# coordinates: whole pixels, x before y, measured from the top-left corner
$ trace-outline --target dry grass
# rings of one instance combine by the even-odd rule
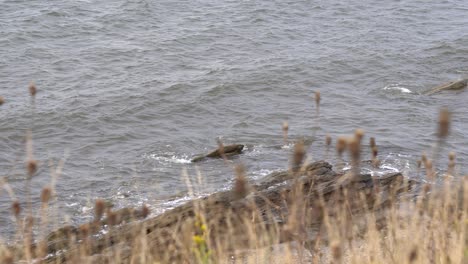
[[[316,202],[310,203],[304,196],[307,191],[299,178],[304,172],[306,151],[301,141],[295,144],[289,172],[293,188],[284,197],[286,211],[277,212],[279,207],[268,200],[262,201],[263,207],[259,207],[259,202],[249,198],[256,192],[248,183],[244,167],[240,165],[236,166],[231,206],[235,209],[218,212],[226,221],[221,223],[213,216],[216,205],[198,200],[192,202],[192,215],[176,219],[173,228],[154,227],[145,221],[130,222],[130,217],[145,216],[149,213],[147,206],[140,211],[129,211],[126,219],[123,212],[108,209],[103,200],[97,200],[95,206],[95,221],[72,229],[62,228],[63,234],[73,230],[72,235],[64,235],[63,247],[55,257],[51,257],[49,245],[46,241],[47,233],[43,230],[33,237],[33,227],[45,230],[51,221],[47,219],[50,201],[54,195],[54,183],[43,188],[39,198],[42,204],[39,213],[32,212],[30,205],[24,211],[22,205],[31,201],[17,201],[6,181],[0,183],[12,197],[12,214],[17,224],[17,245],[0,244],[0,263],[40,263],[45,262],[60,263],[64,261],[71,263],[357,263],[468,263],[468,176],[454,175],[455,153],[449,155],[449,166],[442,186],[433,184],[437,176],[430,160],[424,154],[418,164],[426,170],[426,177],[417,188],[405,193],[391,196],[389,205],[382,207],[377,207],[384,197],[380,196],[369,206],[366,193],[345,189],[337,195],[335,203],[328,203],[324,196],[318,196]],[[358,177],[364,131],[358,129],[352,138],[338,138],[336,143],[337,156],[341,162],[348,151],[353,169],[340,180],[345,181]],[[35,174],[40,164],[33,157],[32,136],[27,134],[27,160],[25,172],[29,181]],[[450,115],[448,111],[442,109],[439,121],[439,145],[449,135]],[[373,165],[378,167],[378,152],[375,138],[370,138]],[[107,231],[97,243],[92,234],[103,228]],[[287,144],[288,123],[283,123],[283,141]],[[327,135],[325,142],[328,154],[332,139]],[[316,93],[315,97],[318,113],[321,93]],[[31,96],[35,96],[36,89],[33,84],[29,87]],[[285,221],[268,221],[278,217],[279,213]],[[357,205],[361,207],[360,211],[351,210]],[[191,189],[193,184],[188,180],[187,184]],[[32,219],[41,219],[37,224]],[[261,196],[257,194],[256,199],[261,200]],[[378,193],[378,188],[371,191]]]

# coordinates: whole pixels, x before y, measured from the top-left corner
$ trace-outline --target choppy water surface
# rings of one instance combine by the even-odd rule
[[[230,186],[234,171],[222,161],[214,160],[195,165],[188,162],[191,156],[213,149],[219,136],[225,143],[246,143],[248,151],[234,161],[244,163],[251,178],[259,178],[275,170],[286,168],[291,148],[282,147],[281,123],[287,120],[290,126],[290,138],[320,138],[308,150],[313,160],[325,156],[324,136],[327,132],[334,137],[350,134],[358,127],[364,129],[367,137],[375,136],[387,168],[412,172],[422,151],[430,152],[436,140],[436,123],[438,110],[445,106],[453,112],[452,132],[440,155],[439,169],[446,169],[446,155],[450,149],[456,152],[460,171],[465,173],[467,164],[468,91],[442,93],[429,97],[421,94],[425,89],[468,75],[468,2],[463,0],[445,1],[90,1],[0,1],[0,94],[7,101],[0,108],[0,176],[6,177],[18,198],[24,202],[26,178],[24,170],[26,130],[33,131],[34,157],[40,161],[40,170],[32,181],[32,196],[39,197],[40,189],[51,181],[50,167],[65,158],[65,165],[56,185],[60,222],[67,216],[73,222],[84,222],[92,217],[92,201],[98,197],[108,199],[118,207],[149,203],[155,214],[188,199],[184,175],[195,181],[202,174],[203,188],[195,190],[197,194],[204,194]],[[7,237],[14,229],[10,211],[11,199],[3,188],[0,192],[0,233]],[[27,92],[29,81],[34,81],[39,90],[33,105]],[[320,91],[322,96],[319,119],[316,115],[313,91]]]

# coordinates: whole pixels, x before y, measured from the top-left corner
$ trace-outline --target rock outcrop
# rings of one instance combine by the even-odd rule
[[[449,90],[460,90],[466,87],[468,82],[468,79],[462,79],[462,80],[450,82],[436,87],[426,92],[425,95],[431,95],[442,91]]]
[[[201,155],[193,158],[190,162],[198,162],[203,160],[207,158],[221,158],[228,157],[236,155],[241,154],[244,147],[244,145],[240,144],[233,144],[231,145],[221,146],[218,148],[205,155]]]
[[[273,173],[256,183],[251,184],[243,195],[239,197],[234,190],[218,192],[203,198],[193,200],[157,216],[145,220],[112,226],[103,221],[104,227],[99,233],[96,229],[65,228],[50,234],[47,240],[38,243],[46,246],[47,262],[72,262],[87,256],[90,263],[130,263],[133,250],[141,246],[148,248],[145,258],[164,263],[189,263],[196,245],[192,236],[203,236],[206,244],[213,248],[221,249],[225,252],[233,249],[253,248],[295,240],[306,242],[313,241],[318,232],[323,228],[324,216],[333,214],[336,209],[346,205],[347,216],[355,218],[368,212],[377,212],[396,201],[400,194],[411,189],[415,182],[406,179],[398,172],[374,178],[367,174],[355,175],[348,173],[339,173],[332,170],[332,166],[328,162],[320,161],[305,166],[299,171],[287,171]],[[143,213],[134,211],[135,219]]]

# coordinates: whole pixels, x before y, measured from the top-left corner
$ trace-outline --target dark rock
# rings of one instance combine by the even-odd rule
[[[150,219],[110,227],[107,234],[96,237],[94,228],[86,227],[87,233],[83,234],[83,228],[65,227],[49,235],[48,242],[49,261],[65,261],[84,255],[81,243],[86,242],[86,255],[91,256],[97,261],[117,250],[109,250],[117,245],[122,245],[126,248],[131,248],[134,243],[144,240],[152,258],[163,263],[190,263],[190,257],[194,246],[192,236],[199,231],[196,226],[197,221],[203,216],[208,232],[207,244],[221,246],[227,251],[242,248],[251,248],[300,239],[307,241],[314,239],[311,234],[317,234],[323,223],[324,214],[329,214],[346,203],[350,215],[355,218],[366,212],[372,211],[376,212],[395,202],[398,194],[406,191],[413,186],[414,182],[405,180],[401,174],[395,173],[375,178],[368,175],[354,175],[334,172],[330,163],[319,161],[306,166],[297,172],[281,172],[273,173],[251,186],[252,192],[240,199],[236,199],[231,191],[224,191],[191,201]],[[264,234],[276,234],[277,238],[253,243],[252,232],[260,237]],[[122,263],[129,263],[129,254],[119,257]],[[246,231],[246,219],[253,230]],[[64,239],[72,239],[73,243],[64,243]],[[293,210],[299,205],[305,210]],[[301,225],[292,225],[302,219]],[[99,224],[109,223],[108,219]]]
[[[223,146],[223,149],[219,148],[205,155],[198,156],[192,159],[191,162],[198,162],[203,160],[206,158],[223,158],[223,156],[228,157],[239,154],[241,154],[244,147],[244,145],[240,144],[231,144],[233,145],[229,145]]]
[[[468,82],[468,79],[462,79],[464,80],[455,81],[444,84],[436,87],[430,90],[425,93],[427,95],[431,95],[438,92],[446,90],[458,90],[462,89],[466,87]]]
[[[107,216],[103,220],[86,223],[76,227],[71,225],[68,225],[61,228],[48,234],[46,238],[47,250],[49,255],[68,248],[78,241],[87,239],[89,237],[96,236],[106,226],[114,226],[132,222],[132,221],[145,218],[149,214],[147,206],[143,206],[141,209],[129,208],[123,208],[115,211],[108,209],[106,213]],[[34,248],[37,245],[33,245]]]

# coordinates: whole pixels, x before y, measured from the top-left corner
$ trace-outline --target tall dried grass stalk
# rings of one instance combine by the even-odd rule
[[[361,141],[362,137],[357,135],[353,138],[349,139],[348,143],[348,147],[351,159],[353,176],[357,176],[360,172],[361,151]]]
[[[320,91],[315,91],[315,99],[316,109],[317,115],[320,111],[320,106],[321,96]]]
[[[239,164],[235,167],[236,173],[236,177],[234,183],[233,191],[234,199],[238,200],[245,197],[248,194],[249,190],[247,179],[246,180],[245,168],[243,165]]]
[[[379,168],[380,166],[380,161],[378,158],[378,149],[375,138],[373,137],[371,137],[369,143],[370,143],[371,153],[371,161],[374,168]]]
[[[447,174],[450,176],[455,176],[456,174],[455,170],[456,162],[455,160],[456,156],[455,152],[450,152],[449,155],[449,160]]]
[[[445,108],[441,110],[439,114],[439,120],[438,137],[442,139],[446,138],[449,134],[450,128],[450,120],[451,114],[448,110],[448,109]]]
[[[289,126],[287,121],[284,121],[282,127],[283,134],[283,138],[284,146],[287,146],[288,142],[288,134]]]
[[[304,143],[302,140],[300,140],[296,142],[294,146],[294,150],[292,159],[291,164],[291,170],[293,173],[297,173],[301,168],[304,160],[305,158],[305,153],[306,155]]]
[[[328,134],[327,133],[325,140],[326,149],[325,150],[325,160],[328,160],[329,158],[329,154],[332,142],[332,139],[330,135]]]
[[[223,159],[223,160],[227,161],[227,157],[226,157],[224,149],[224,145],[221,139],[219,137],[217,140],[218,147],[220,154]]]
[[[343,154],[346,149],[347,143],[347,139],[344,137],[339,137],[337,141],[337,143],[336,147],[337,153],[339,157],[342,157]]]
[[[439,113],[438,125],[437,134],[439,140],[437,142],[434,148],[433,154],[432,157],[432,162],[437,163],[439,155],[439,154],[444,143],[450,132],[451,118],[451,114],[447,108],[442,108]]]

